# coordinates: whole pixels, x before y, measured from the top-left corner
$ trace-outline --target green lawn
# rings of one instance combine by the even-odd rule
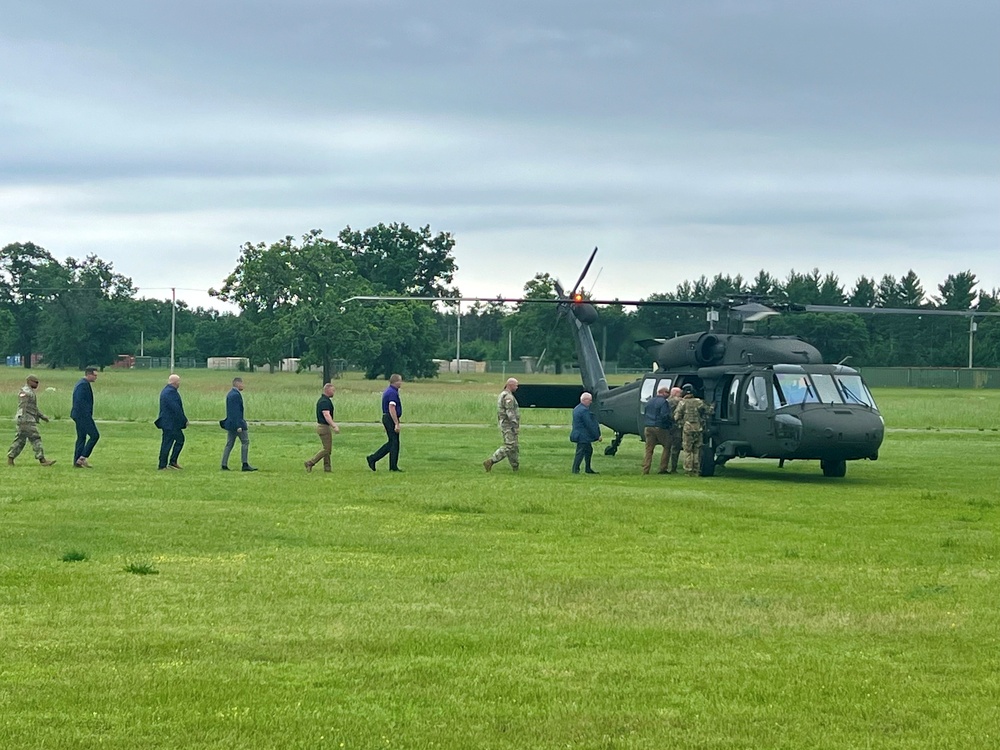
[[[225,433],[208,423],[191,426],[180,472],[155,472],[158,434],[149,424],[165,374],[108,373],[96,383],[98,417],[138,420],[104,424],[91,471],[71,468],[73,424],[63,417],[41,428],[48,454],[60,462],[46,470],[24,453],[15,468],[0,467],[0,748],[976,748],[997,746],[1000,721],[1000,619],[997,614],[1000,502],[996,395],[988,392],[877,392],[891,428],[894,416],[912,430],[891,432],[878,462],[851,462],[845,479],[824,479],[815,463],[732,462],[715,479],[638,475],[642,444],[630,437],[615,458],[595,456],[596,477],[569,475],[572,451],[563,413],[536,414],[522,436],[522,471],[514,476],[505,463],[485,475],[480,463],[500,442],[491,418],[498,379],[403,385],[414,421],[471,423],[466,427],[405,426],[400,475],[368,471],[363,459],[383,438],[375,423],[380,384],[350,379],[338,383],[338,418],[372,425],[347,427],[334,441],[334,473],[304,473],[302,463],[320,444],[308,425],[253,426],[251,452],[258,474],[217,471]],[[316,377],[249,375],[245,394],[250,418],[278,420],[311,409],[320,388]],[[195,419],[218,419],[230,373],[182,375],[182,392]],[[77,374],[42,372],[42,408],[58,415]],[[6,371],[0,378],[0,414],[13,413],[15,382]],[[434,404],[464,417],[439,419]]]

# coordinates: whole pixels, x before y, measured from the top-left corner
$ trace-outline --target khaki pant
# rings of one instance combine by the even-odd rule
[[[310,468],[322,461],[323,463],[324,471],[329,472],[332,470],[330,457],[332,449],[332,429],[330,425],[326,424],[317,424],[316,431],[322,443],[322,450],[320,451],[307,462]]]
[[[648,474],[651,467],[654,450],[657,445],[662,446],[662,453],[659,466],[659,473],[668,473],[673,441],[670,430],[662,428],[646,426],[644,430],[645,452],[642,467],[642,474]]]

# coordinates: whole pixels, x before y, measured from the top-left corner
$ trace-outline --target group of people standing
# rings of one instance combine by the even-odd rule
[[[685,454],[684,465],[685,474],[692,476],[700,475],[700,457],[703,441],[704,421],[712,412],[711,406],[696,396],[692,385],[687,384],[682,387],[660,387],[655,396],[648,401],[644,409],[644,434],[645,450],[641,473],[649,475],[655,447],[663,446],[658,474],[676,473],[679,456],[682,447]]]

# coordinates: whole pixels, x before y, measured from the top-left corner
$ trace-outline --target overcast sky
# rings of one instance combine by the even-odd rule
[[[397,221],[455,234],[458,286],[466,295],[516,295],[536,272],[547,271],[571,284],[594,246],[601,247],[589,279],[599,296],[645,297],[704,275],[769,272],[783,279],[792,270],[834,272],[849,290],[859,276],[903,275],[912,267],[930,294],[951,273],[973,270],[984,290],[1000,287],[1000,7],[996,0],[618,0],[403,1],[399,0],[93,0],[5,2],[0,30],[0,244],[34,241],[61,259],[95,253],[135,280],[143,296],[168,297],[171,285],[192,304],[215,304],[203,291],[222,284],[245,242],[271,242],[319,227],[332,237],[342,229]]]

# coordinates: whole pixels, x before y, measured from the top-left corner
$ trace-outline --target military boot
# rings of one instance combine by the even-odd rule
[[[7,465],[10,466],[15,466],[15,462],[13,457],[8,456],[7,461]]]
[[[42,458],[38,460],[42,466],[50,466],[57,462],[54,460],[49,460]]]

